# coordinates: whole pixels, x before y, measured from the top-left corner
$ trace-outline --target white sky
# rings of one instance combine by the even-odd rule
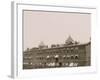
[[[24,51],[27,48],[37,47],[40,43],[42,40],[46,45],[57,44],[64,44],[66,39],[67,39],[70,34],[73,39],[78,41],[82,43],[88,42],[90,40],[91,32],[90,34],[91,20],[90,22],[91,15],[89,14],[72,13],[70,13],[50,12],[36,11],[24,11]]]

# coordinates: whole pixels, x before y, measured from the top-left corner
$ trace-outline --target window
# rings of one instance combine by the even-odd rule
[[[71,59],[74,59],[74,57],[75,56],[71,55]]]
[[[46,59],[50,58],[49,54],[46,58],[48,58]]]
[[[64,58],[62,59],[66,59],[66,56],[65,55],[61,56]]]
[[[80,57],[77,55],[75,55],[75,59],[78,59]]]
[[[71,58],[70,57],[70,55],[67,55],[67,59]]]

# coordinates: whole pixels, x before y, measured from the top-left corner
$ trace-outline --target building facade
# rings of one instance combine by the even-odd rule
[[[69,37],[65,42],[65,44],[58,44],[54,45],[54,44],[49,47],[45,45],[42,43],[43,44],[38,46],[40,47],[29,49],[27,49],[27,50],[23,52],[23,69],[29,69],[44,68],[62,67],[73,67],[86,66],[90,66],[91,64],[91,43],[89,42],[82,44],[79,43],[75,41],[69,36]]]

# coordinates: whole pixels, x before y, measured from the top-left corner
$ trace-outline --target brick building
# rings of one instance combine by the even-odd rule
[[[23,69],[29,69],[44,68],[62,67],[71,67],[86,66],[90,66],[91,64],[91,43],[89,42],[82,44],[79,43],[75,41],[70,37],[72,36],[69,36],[67,40],[66,39],[65,44],[55,44],[57,45],[52,44],[51,47],[47,47],[49,46],[43,44],[43,42],[38,46],[40,47],[35,47],[31,49],[27,49],[27,50],[23,52]]]

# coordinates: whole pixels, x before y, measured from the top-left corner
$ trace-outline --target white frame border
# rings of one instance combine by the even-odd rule
[[[71,6],[65,6],[49,5],[34,4],[24,3],[12,2],[12,22],[11,20],[12,24],[12,52],[11,56],[12,60],[11,65],[12,66],[11,71],[11,75],[13,78],[20,77],[29,77],[48,76],[46,75],[50,76],[61,75],[70,74],[74,74],[79,73],[77,74],[84,73],[95,73],[97,71],[96,64],[97,66],[96,61],[96,55],[94,48],[96,46],[95,41],[95,33],[94,33],[96,30],[96,8],[91,7],[87,7],[81,6],[83,7]],[[91,52],[91,56],[92,60],[91,58],[92,65],[89,67],[82,67],[68,68],[67,66],[67,70],[66,72],[66,68],[61,68],[57,69],[59,68],[47,69],[41,69],[27,70],[23,70],[22,67],[22,55],[23,57],[22,52],[22,11],[23,9],[32,10],[39,10],[52,11],[69,12],[86,13],[90,13],[91,15],[91,33],[92,37],[91,40],[92,42],[91,47],[92,45],[91,50],[92,50]],[[95,54],[93,54],[94,52]]]

